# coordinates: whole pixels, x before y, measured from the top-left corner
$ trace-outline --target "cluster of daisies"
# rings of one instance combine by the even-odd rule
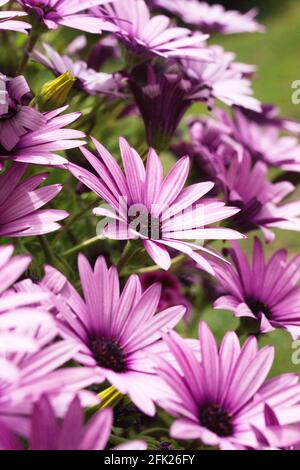
[[[194,0],[0,0],[0,237],[0,450],[202,449],[241,450],[300,449],[300,384],[298,375],[289,373],[270,377],[276,349],[272,346],[259,347],[260,336],[281,328],[290,334],[291,341],[300,337],[300,254],[292,259],[284,248],[266,255],[266,243],[273,242],[277,229],[300,232],[300,204],[294,191],[300,171],[300,124],[281,117],[278,110],[255,99],[251,84],[256,75],[256,66],[237,62],[235,55],[209,42],[212,35],[264,31],[253,10],[245,14]],[[231,311],[238,320],[238,330],[227,332],[220,343],[201,315],[203,301],[218,309]],[[201,291],[202,304],[198,307],[192,298],[195,288]],[[257,235],[252,241],[245,241],[253,230]],[[194,114],[184,115],[196,103]]]

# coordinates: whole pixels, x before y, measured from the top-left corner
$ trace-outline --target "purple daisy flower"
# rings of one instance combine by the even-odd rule
[[[229,34],[251,32],[262,32],[266,29],[261,25],[255,20],[258,12],[255,8],[244,14],[234,10],[227,10],[220,4],[209,5],[208,3],[195,0],[150,0],[150,4],[168,11],[174,14],[187,24],[197,26],[202,32],[213,33]]]
[[[85,424],[84,412],[78,396],[74,396],[62,421],[58,421],[56,417],[55,411],[47,395],[43,395],[34,406],[31,421],[31,430],[29,440],[29,450],[104,450],[107,444],[111,432],[113,417],[112,410],[108,408],[101,410]],[[9,450],[20,450],[24,449],[16,434],[0,424],[0,449]],[[123,445],[118,446],[112,450],[145,450],[148,446],[142,441],[131,441]]]
[[[9,151],[0,147],[0,161],[6,159],[20,162],[31,163],[42,165],[57,166],[66,164],[67,160],[55,153],[61,151],[76,148],[86,144],[85,140],[78,140],[85,137],[84,133],[80,131],[72,129],[64,129],[64,127],[74,122],[80,117],[80,113],[75,112],[61,115],[69,106],[67,106],[43,114],[46,121],[45,124],[35,131],[29,131],[20,138],[16,146]]]
[[[128,394],[133,402],[146,414],[154,415],[155,409],[153,402],[161,386],[161,382],[155,375],[152,364],[147,355],[151,351],[158,354],[165,350],[161,337],[163,331],[167,332],[179,322],[185,313],[185,308],[181,306],[176,306],[161,312],[157,314],[157,307],[160,299],[161,289],[158,284],[153,285],[143,293],[139,278],[135,275],[130,277],[121,294],[119,288],[119,280],[117,271],[115,267],[107,268],[104,258],[99,257],[93,270],[84,255],[79,255],[78,266],[84,298],[82,298],[62,274],[51,267],[46,267],[46,275],[41,285],[56,293],[53,303],[58,313],[59,322],[58,327],[62,336],[74,340],[78,346],[78,351],[73,358],[86,367],[94,376],[94,383],[100,383],[107,380],[123,394]]]
[[[31,28],[31,26],[29,23],[22,21],[15,21],[15,18],[26,16],[27,16],[26,13],[18,11],[0,11],[0,30],[7,30],[28,34],[27,30]],[[9,0],[0,0],[0,8],[9,2]]]
[[[271,229],[276,228],[298,231],[300,230],[300,208],[299,201],[290,202],[286,204],[283,204],[284,199],[292,193],[295,188],[290,182],[284,181],[276,183],[270,182],[267,178],[268,167],[262,162],[257,162],[253,165],[250,155],[245,152],[241,161],[234,157],[228,165],[220,159],[216,159],[212,162],[216,171],[216,176],[223,190],[226,202],[241,208],[241,211],[232,219],[233,225],[246,232],[259,228],[263,233],[267,241],[271,241],[276,237]]]
[[[179,371],[161,358],[156,359],[158,372],[170,387],[170,395],[157,402],[177,419],[170,428],[170,435],[176,439],[198,439],[206,445],[219,447],[223,450],[240,450],[248,447],[257,448],[257,441],[252,426],[264,427],[264,407],[266,403],[273,407],[283,425],[299,420],[299,406],[295,407],[300,398],[300,384],[296,375],[287,374],[265,381],[273,363],[274,347],[268,346],[259,351],[256,338],[250,337],[241,348],[238,338],[234,332],[227,333],[222,342],[219,351],[212,333],[205,323],[200,322],[199,335],[201,354],[200,362],[191,350],[175,332],[166,335],[165,339],[179,366]],[[292,417],[290,412],[293,406],[294,412]]]
[[[125,174],[121,170],[116,161],[100,143],[93,138],[99,156],[98,158],[86,149],[82,149],[83,154],[98,173],[97,177],[88,171],[73,164],[69,164],[68,168],[75,177],[106,201],[110,206],[94,208],[94,214],[110,218],[114,221],[104,226],[102,232],[105,237],[120,240],[141,239],[146,250],[151,258],[166,271],[170,268],[171,260],[167,248],[178,251],[192,258],[203,269],[214,275],[213,267],[200,253],[216,255],[215,253],[195,243],[188,242],[185,240],[226,239],[240,239],[245,237],[234,230],[218,227],[206,227],[211,224],[230,217],[240,211],[234,207],[226,207],[223,202],[210,199],[204,199],[199,203],[200,199],[211,190],[214,184],[210,182],[200,183],[184,188],[189,172],[189,157],[184,157],[179,160],[164,179],[163,174],[163,169],[160,159],[154,150],[150,149],[147,159],[146,169],[141,158],[135,150],[131,148],[125,139],[120,138],[120,148]]]
[[[17,145],[21,137],[29,131],[35,131],[47,123],[44,115],[37,110],[27,105],[33,97],[29,87],[24,77],[20,76],[10,79],[0,74],[0,148],[2,147],[4,151],[10,151]]]
[[[277,251],[267,263],[265,259],[261,242],[255,237],[253,252],[253,259],[251,265],[237,243],[233,243],[232,247],[229,251],[233,264],[224,266],[221,264],[215,267],[216,275],[222,290],[222,296],[215,301],[214,309],[224,309],[233,311],[235,316],[242,318],[249,318],[256,321],[256,329],[263,333],[267,333],[277,328],[283,328],[290,332],[293,338],[300,336],[300,287],[298,283],[300,279],[300,255],[296,256],[293,260],[288,261],[286,250]]]
[[[162,15],[151,17],[149,9],[144,0],[117,0],[111,5],[104,6],[100,9],[93,9],[94,13],[114,25],[117,30],[113,33],[128,47],[137,55],[148,56],[157,56],[165,58],[170,58],[187,57],[203,61],[210,60],[210,53],[206,47],[206,40],[209,36],[198,33],[193,35],[189,29],[170,26],[170,19]]]
[[[92,33],[100,34],[102,29],[110,31],[115,29],[111,24],[95,17],[92,13],[85,13],[92,7],[99,6],[114,0],[18,0],[18,2],[31,17],[40,24],[42,24],[48,29],[55,29],[60,26],[64,26]]]
[[[67,55],[62,56],[47,44],[44,44],[46,55],[34,50],[30,57],[40,63],[52,71],[57,76],[69,71],[76,80],[76,86],[91,95],[102,94],[125,96],[120,93],[122,86],[122,81],[124,81],[119,74],[110,74],[96,71],[88,67],[87,62],[80,60],[74,61]]]
[[[24,181],[20,181],[26,170],[26,165],[20,164],[12,164],[9,169],[4,172],[0,175],[0,212],[1,216],[0,233],[1,236],[15,237],[38,235],[53,232],[61,227],[57,222],[67,217],[68,213],[64,210],[48,209],[40,209],[46,204],[54,198],[62,190],[62,185],[55,184],[38,188],[39,184],[47,178],[47,174],[41,174],[33,176]]]

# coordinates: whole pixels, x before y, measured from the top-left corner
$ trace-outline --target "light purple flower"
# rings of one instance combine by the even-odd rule
[[[105,19],[117,28],[114,33],[119,37],[126,47],[130,48],[135,54],[147,57],[156,56],[166,58],[188,57],[202,61],[210,60],[210,53],[205,46],[208,35],[199,34],[191,34],[190,29],[170,26],[170,19],[162,15],[150,16],[150,12],[144,0],[117,0],[111,5],[104,6],[100,9],[93,9],[94,13]]]
[[[68,213],[64,210],[48,209],[40,209],[46,204],[54,198],[62,190],[62,185],[55,184],[38,188],[41,182],[48,178],[46,173],[33,176],[24,181],[20,181],[26,170],[26,165],[22,164],[12,164],[9,168],[0,175],[0,235],[10,237],[30,236],[44,234],[57,230],[61,227],[57,222],[67,217]]]
[[[182,66],[186,76],[193,84],[193,90],[189,97],[192,99],[207,102],[209,107],[213,107],[214,100],[217,99],[230,106],[237,105],[254,111],[261,112],[261,103],[253,96],[253,92],[250,80],[246,78],[242,64],[237,64],[234,62],[235,58],[235,54],[230,52],[225,52],[221,46],[210,46],[209,50],[212,54],[212,61],[209,63],[203,63],[186,59],[181,60]]]
[[[191,350],[175,332],[165,335],[165,339],[178,364],[179,371],[161,358],[156,359],[158,372],[168,385],[170,389],[169,397],[165,397],[157,402],[167,411],[177,418],[170,428],[170,435],[176,439],[198,439],[206,445],[219,447],[223,450],[241,450],[249,447],[257,448],[257,441],[252,426],[263,427],[265,423],[264,416],[264,407],[267,402],[272,407],[283,425],[299,421],[299,406],[295,406],[300,400],[300,384],[296,375],[287,374],[265,381],[273,363],[274,347],[268,346],[259,351],[256,337],[250,337],[241,348],[238,338],[234,332],[227,333],[222,342],[219,351],[212,333],[205,323],[201,321],[199,331],[201,362],[197,359]]]
[[[22,17],[26,16],[26,13],[18,11],[0,11],[0,30],[7,30],[19,32],[21,33],[28,34],[27,30],[31,28],[31,26],[29,23],[22,21],[15,21],[15,18]],[[9,0],[0,0],[0,8],[9,2]]]
[[[122,79],[120,75],[116,74],[115,75],[102,72],[98,72],[88,67],[87,63],[82,60],[73,61],[70,57],[66,55],[62,56],[49,45],[44,43],[44,47],[46,55],[35,50],[30,57],[54,72],[54,74],[58,76],[68,71],[70,71],[73,77],[77,79],[75,86],[83,90],[87,93],[93,95],[100,94],[117,95],[121,96]]]
[[[293,260],[288,261],[286,250],[276,251],[269,261],[265,260],[262,243],[255,237],[252,263],[250,263],[240,247],[237,243],[233,243],[230,253],[232,264],[215,266],[216,278],[220,285],[223,295],[214,302],[214,309],[232,310],[237,317],[253,319],[257,322],[256,329],[263,333],[267,333],[277,328],[283,328],[290,332],[294,339],[300,335],[300,287],[298,283],[300,279],[300,256],[296,256]]]
[[[85,144],[85,140],[78,140],[86,137],[83,132],[73,129],[65,129],[64,127],[74,122],[80,117],[80,113],[75,112],[66,114],[61,114],[69,107],[67,106],[42,114],[46,120],[45,124],[35,131],[28,131],[25,135],[21,136],[18,143],[10,152],[0,147],[0,160],[11,160],[21,162],[43,165],[55,166],[64,165],[68,161],[63,157],[59,156],[56,152],[76,148]]]
[[[110,31],[114,29],[111,24],[95,17],[95,16],[87,11],[92,7],[99,6],[114,0],[18,0],[18,2],[23,8],[34,20],[43,25],[48,29],[55,29],[60,26],[64,26],[92,33],[100,34],[102,29]]]
[[[112,409],[106,408],[98,412],[85,424],[84,411],[77,395],[70,404],[62,421],[58,421],[52,405],[47,395],[43,395],[34,406],[31,421],[31,429],[29,439],[29,450],[65,450],[69,451],[76,450],[104,450],[107,444],[111,432],[113,417]],[[18,439],[16,434],[11,431],[7,428],[2,428],[0,423],[0,449],[9,450],[23,450],[24,448]],[[145,450],[148,446],[142,441],[130,441],[124,445],[117,446],[114,450]]]
[[[253,9],[244,14],[234,10],[227,10],[220,4],[216,4],[210,5],[205,2],[200,2],[197,0],[150,0],[150,4],[168,11],[174,14],[187,24],[197,26],[202,32],[228,34],[250,32],[262,32],[266,29],[256,21],[257,10]]]
[[[207,259],[199,253],[216,255],[215,253],[195,243],[188,242],[185,240],[226,239],[239,239],[245,237],[237,231],[224,228],[207,226],[234,215],[240,210],[233,207],[226,207],[223,202],[210,199],[199,200],[215,186],[211,182],[199,183],[183,189],[189,173],[189,157],[180,158],[164,179],[162,164],[154,149],[150,149],[148,154],[146,168],[141,158],[135,150],[131,148],[125,139],[120,138],[120,148],[125,174],[121,170],[116,161],[100,143],[93,139],[99,156],[97,157],[83,147],[82,152],[98,174],[97,176],[73,164],[69,164],[68,168],[75,177],[106,201],[110,205],[94,209],[95,214],[110,218],[114,221],[107,224],[103,230],[103,235],[108,238],[126,240],[140,238],[143,242],[144,247],[152,259],[165,270],[169,270],[171,259],[167,249],[176,250],[192,258],[203,269],[214,275],[213,268]]]
[[[295,201],[283,204],[284,199],[294,191],[295,187],[288,181],[273,183],[267,178],[267,167],[265,163],[258,161],[253,166],[250,154],[244,153],[242,160],[239,161],[237,157],[233,158],[228,165],[220,159],[215,159],[214,164],[217,179],[221,185],[226,202],[241,208],[241,211],[232,219],[233,225],[246,232],[252,230],[261,229],[267,241],[272,241],[275,237],[272,229],[277,228],[278,229],[300,231],[300,208],[299,201]]]
[[[21,137],[29,131],[35,131],[47,123],[44,115],[37,110],[28,106],[29,103],[32,98],[32,94],[27,82],[23,76],[18,76],[12,79],[6,77],[0,74],[0,148],[2,147],[4,151],[11,151],[18,143]]]
[[[132,275],[128,280],[121,294],[120,292],[118,273],[115,267],[107,268],[104,258],[99,257],[93,270],[84,255],[79,255],[78,266],[84,299],[82,298],[64,276],[53,268],[48,266],[42,284],[57,296],[52,299],[59,320],[58,327],[62,336],[74,340],[78,346],[78,351],[73,357],[94,375],[94,383],[100,383],[107,380],[123,394],[128,394],[131,400],[146,414],[154,415],[155,409],[153,401],[161,387],[161,381],[156,377],[152,365],[152,361],[147,358],[150,351],[160,354],[166,349],[161,339],[162,332],[167,332],[177,324],[185,313],[185,307],[177,306],[158,313],[157,308],[160,299],[161,289],[158,284],[153,285],[143,293],[140,281],[136,275]]]

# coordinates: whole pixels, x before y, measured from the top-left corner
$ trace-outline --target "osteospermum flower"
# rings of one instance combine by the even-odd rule
[[[11,160],[21,162],[53,166],[64,165],[68,161],[64,158],[56,153],[60,151],[76,148],[85,144],[85,140],[78,140],[86,137],[83,132],[73,129],[64,128],[75,121],[80,117],[80,113],[74,112],[75,113],[62,114],[69,107],[67,106],[43,114],[46,123],[34,131],[29,131],[20,138],[16,146],[9,151],[0,147],[0,160]]]
[[[300,386],[296,375],[287,374],[265,381],[273,362],[274,350],[270,345],[258,351],[257,339],[251,336],[241,348],[238,338],[234,332],[226,333],[218,352],[216,341],[207,325],[201,321],[199,331],[201,354],[201,361],[197,360],[194,354],[175,332],[166,335],[165,339],[180,368],[179,372],[165,360],[157,358],[157,371],[170,387],[169,397],[159,400],[159,404],[176,418],[170,429],[170,435],[176,439],[198,439],[206,445],[219,447],[223,450],[237,450],[249,447],[256,448],[258,445],[252,425],[263,427],[265,423],[264,416],[264,407],[266,403],[273,407],[283,425],[299,421],[299,407],[295,405],[299,402]]]
[[[23,76],[18,76],[12,79],[8,79],[8,78],[0,74],[0,148],[2,147],[3,151],[9,151],[16,146],[22,136],[29,131],[34,131],[43,126],[46,122],[45,116],[37,110],[27,105],[32,98],[31,90]]]
[[[29,23],[22,21],[15,21],[15,18],[26,16],[26,12],[14,11],[0,11],[0,30],[7,30],[14,31],[22,33],[27,34],[27,30],[31,28],[31,26]],[[0,8],[9,2],[9,0],[0,0]]]
[[[300,257],[296,256],[290,263],[287,259],[287,252],[283,250],[277,251],[267,263],[265,259],[261,242],[255,237],[253,252],[253,260],[251,265],[238,244],[234,243],[230,252],[232,264],[227,266],[220,265],[215,268],[217,278],[219,282],[223,296],[217,299],[213,308],[231,310],[238,317],[244,317],[256,320],[258,324],[258,330],[264,333],[270,332],[276,328],[283,328],[289,331],[295,339],[300,333],[300,287],[298,283],[300,279]]]
[[[182,59],[182,66],[186,76],[193,83],[193,91],[190,95],[190,99],[200,100],[207,102],[208,106],[212,108],[215,98],[230,106],[237,105],[254,111],[261,112],[261,103],[253,96],[253,92],[250,81],[245,75],[242,64],[235,65],[235,54],[229,52],[225,52],[221,46],[211,46],[209,49],[214,57],[211,63],[203,63],[186,59]]]
[[[233,225],[246,232],[257,229],[261,229],[267,241],[272,241],[275,236],[271,229],[276,228],[298,231],[300,230],[300,206],[298,201],[291,202],[283,204],[284,199],[292,193],[295,188],[290,182],[284,181],[273,183],[267,179],[267,166],[262,162],[257,162],[253,165],[252,160],[248,153],[244,153],[242,160],[234,157],[228,166],[220,158],[216,163],[216,177],[221,185],[224,193],[226,202],[237,206],[242,209],[233,219]]]
[[[75,396],[68,408],[63,420],[58,421],[52,405],[47,395],[43,395],[34,406],[31,421],[31,430],[29,438],[29,450],[104,450],[106,446],[111,432],[113,417],[112,410],[108,408],[100,411],[85,424],[84,411],[79,400],[78,396]],[[24,447],[16,434],[0,424],[0,449],[9,450],[22,450]],[[127,443],[116,447],[114,450],[145,450],[148,446],[142,441],[130,441]]]
[[[18,2],[31,17],[40,24],[42,24],[48,29],[55,29],[60,26],[64,26],[92,33],[100,34],[102,29],[108,30],[112,30],[112,25],[101,20],[87,11],[92,7],[98,6],[114,0],[18,0]]]
[[[153,285],[142,294],[141,284],[136,274],[130,277],[120,294],[118,274],[115,267],[107,268],[104,258],[99,257],[93,271],[84,255],[79,255],[78,266],[84,299],[82,298],[62,274],[50,267],[46,267],[46,275],[41,285],[57,295],[53,299],[53,304],[61,321],[58,326],[62,336],[75,340],[78,347],[78,354],[73,355],[75,359],[89,369],[94,376],[94,383],[101,383],[106,379],[123,394],[128,394],[132,401],[144,412],[151,415],[155,413],[153,398],[157,395],[160,385],[160,381],[156,379],[151,362],[147,355],[151,350],[159,354],[165,349],[161,339],[162,331],[168,331],[178,323],[185,313],[185,308],[181,306],[176,306],[161,312],[157,314],[157,307],[160,299],[161,287],[157,284]]]
[[[46,55],[45,55],[35,50],[30,56],[35,60],[51,70],[57,76],[69,71],[76,80],[75,85],[79,88],[92,95],[100,94],[119,95],[122,84],[121,76],[117,74],[113,75],[108,73],[98,72],[88,67],[87,62],[80,60],[74,61],[67,55],[62,56],[47,44],[44,44]]]
[[[47,174],[41,174],[33,176],[24,181],[20,181],[26,170],[26,165],[20,164],[12,164],[9,169],[3,172],[0,176],[0,216],[1,220],[0,227],[0,235],[13,237],[39,235],[51,232],[61,228],[57,222],[67,217],[68,213],[64,210],[48,209],[40,209],[46,204],[54,198],[62,190],[62,185],[55,184],[38,188],[39,184],[47,178]]]
[[[198,252],[215,254],[204,247],[185,240],[226,239],[239,239],[244,237],[236,231],[223,228],[206,226],[236,214],[240,210],[233,207],[227,207],[220,201],[208,199],[203,199],[200,203],[196,204],[201,198],[211,190],[214,185],[210,182],[196,184],[184,189],[184,185],[188,177],[189,171],[189,157],[184,157],[178,161],[168,175],[164,179],[162,165],[156,152],[151,148],[148,154],[146,168],[141,158],[134,149],[130,147],[126,140],[121,137],[120,147],[125,176],[115,160],[101,144],[93,139],[98,152],[99,158],[83,148],[82,152],[97,172],[98,177],[80,167],[71,164],[67,167],[75,177],[106,201],[110,207],[100,207],[94,210],[95,214],[111,218],[113,222],[107,224],[103,230],[103,235],[109,238],[122,240],[141,239],[146,250],[152,259],[165,270],[169,269],[171,261],[167,248],[174,249],[187,255],[197,262],[200,267],[213,274],[212,265]]]
[[[198,34],[192,34],[189,29],[170,26],[170,20],[168,17],[161,15],[151,17],[149,9],[144,0],[117,0],[111,5],[107,5],[99,9],[93,9],[94,13],[110,22],[116,29],[114,33],[128,47],[137,55],[146,56],[157,56],[165,58],[170,58],[187,57],[199,60],[209,61],[211,55],[205,46],[208,35]]]
[[[196,26],[203,32],[212,33],[231,34],[249,32],[262,32],[265,28],[256,21],[257,10],[253,9],[244,14],[234,10],[227,10],[220,4],[216,4],[210,5],[205,2],[200,2],[197,0],[150,0],[150,4],[168,11],[174,14],[187,24]]]

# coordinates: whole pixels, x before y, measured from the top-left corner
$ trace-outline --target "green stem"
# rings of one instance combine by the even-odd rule
[[[29,59],[29,55],[33,50],[38,40],[41,33],[41,32],[40,28],[35,28],[33,27],[26,43],[22,58],[19,66],[17,70],[17,75],[21,75],[23,72],[26,66]]]
[[[150,273],[153,272],[158,271],[163,269],[158,265],[153,265],[153,266],[142,268],[136,271],[136,274]],[[173,258],[171,262],[171,268],[175,268],[176,266],[181,264],[186,258],[186,255],[182,254],[181,254],[176,257]]]
[[[124,268],[129,262],[135,254],[136,255],[142,249],[141,247],[137,247],[129,240],[126,245],[124,250],[119,261],[117,265],[117,267],[119,274],[121,274]]]
[[[94,237],[89,239],[78,245],[62,253],[62,256],[69,256],[69,255],[77,252],[97,242],[98,241],[102,240],[102,237],[98,235]]]
[[[53,242],[55,244],[59,241],[66,231],[79,219],[87,212],[94,207],[95,207],[96,203],[97,202],[93,201],[86,206],[86,207],[76,214],[70,217],[66,224],[60,229]]]

